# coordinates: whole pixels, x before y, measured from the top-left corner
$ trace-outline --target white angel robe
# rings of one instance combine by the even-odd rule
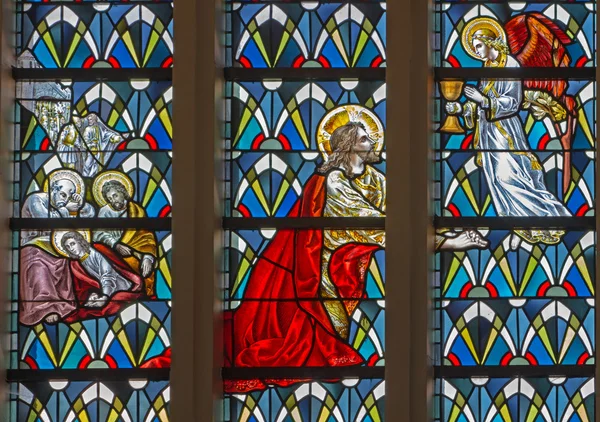
[[[466,103],[464,111],[465,122],[470,129],[475,128],[474,147],[480,150],[477,160],[485,175],[494,207],[499,216],[521,217],[530,216],[547,217],[570,216],[570,211],[546,189],[542,167],[537,158],[530,150],[519,114],[523,93],[522,83],[518,80],[482,80],[479,87],[488,100],[487,104],[479,106],[472,102]],[[505,60],[505,67],[519,67],[519,63],[511,56],[504,56],[499,60]]]

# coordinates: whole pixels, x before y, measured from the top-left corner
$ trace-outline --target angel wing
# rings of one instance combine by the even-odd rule
[[[569,67],[571,60],[565,47],[573,42],[567,34],[556,24],[540,13],[528,13],[516,16],[506,23],[505,28],[509,48],[511,53],[522,67]],[[577,115],[575,99],[571,95],[567,95],[568,80],[564,79],[544,80],[529,79],[524,81],[525,91],[524,107],[530,109],[535,117],[539,119],[549,115],[555,123],[566,118],[567,124],[564,132],[557,123],[557,130],[561,133],[560,142],[564,149],[568,150],[571,146],[574,134]],[[565,152],[563,159],[563,193],[567,192],[571,182],[571,174],[570,153]]]
[[[556,24],[540,13],[529,13],[513,17],[505,26],[508,43],[511,53],[523,67],[568,67],[571,61],[565,47],[573,42],[568,35]],[[552,94],[556,99],[563,100],[568,84],[567,80],[526,80],[524,84],[526,89],[544,90]],[[569,104],[564,104],[569,108]]]

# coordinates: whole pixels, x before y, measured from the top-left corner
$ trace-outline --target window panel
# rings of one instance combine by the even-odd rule
[[[436,383],[436,395],[438,399],[438,405],[435,410],[435,421],[466,420],[484,421],[501,418],[513,420],[520,420],[526,416],[536,420],[554,421],[577,420],[594,420],[594,378],[575,377],[505,378],[472,377],[474,378],[441,378]]]
[[[435,66],[446,67],[481,67],[481,62],[473,50],[466,49],[461,45],[464,29],[469,27],[475,17],[486,17],[502,28],[502,37],[507,43],[510,52],[521,67],[576,67],[595,66],[595,4],[589,1],[572,3],[508,2],[503,1],[495,3],[460,2],[450,1],[436,4],[435,39]],[[552,55],[534,54],[545,48],[547,43],[554,49]]]
[[[224,336],[225,342],[225,366],[234,368],[257,367],[259,362],[265,367],[319,367],[324,368],[334,366],[383,366],[385,355],[385,318],[384,301],[363,299],[345,301],[323,298],[310,300],[255,300],[233,301],[226,304]],[[269,323],[264,320],[277,314],[278,325],[284,334],[283,338],[267,332]],[[310,328],[305,326],[304,312],[316,316],[316,326]],[[242,338],[243,332],[253,331],[253,339],[245,345]],[[257,350],[260,354],[260,360],[253,356]],[[307,349],[307,341],[313,344]],[[273,363],[264,364],[268,360]]]
[[[64,80],[60,82],[48,81],[22,81],[17,84],[17,97],[18,103],[16,121],[16,149],[34,151],[61,151],[70,152],[69,147],[76,143],[84,143],[86,128],[90,126],[97,126],[102,136],[102,145],[92,145],[97,149],[119,149],[170,150],[172,146],[172,87],[170,82],[158,82],[144,79],[119,82],[75,82]],[[98,122],[89,122],[93,118]]]
[[[548,217],[582,217],[594,215],[595,193],[595,153],[591,151],[573,151],[569,153],[570,167],[570,180],[568,191],[564,191],[564,179],[565,153],[560,151],[542,151],[522,150],[514,152],[503,151],[499,152],[452,152],[446,151],[436,154],[437,177],[433,181],[439,183],[439,193],[436,197],[436,215],[455,217]],[[517,189],[537,191],[540,198],[536,197],[525,199],[523,195],[517,197],[508,185],[512,183],[519,184]],[[521,165],[525,169],[532,168],[530,175],[523,176],[531,179],[520,180],[511,173],[513,166]]]
[[[334,68],[367,67],[375,68],[385,66],[386,57],[385,48],[385,3],[380,3],[379,7],[370,3],[351,1],[338,1],[320,5],[308,2],[286,4],[265,2],[252,4],[232,3],[228,15],[231,32],[228,50],[229,65],[251,68],[287,67],[291,68],[312,67]]]
[[[122,297],[115,297],[116,302],[133,303],[136,298],[145,299],[171,300],[172,282],[171,272],[172,246],[171,231],[157,231],[128,225],[126,219],[123,226],[117,228],[83,229],[25,229],[13,232],[13,285],[11,291],[11,299],[15,301],[35,301],[40,303],[35,307],[44,312],[44,303],[58,301],[77,302],[77,309],[87,302],[88,296],[82,293],[102,292],[102,282],[106,282],[111,297],[120,293]],[[74,238],[78,245],[74,250],[67,249],[67,240]],[[57,285],[63,284],[64,289],[55,291],[48,286],[44,288],[45,283]],[[90,255],[96,255],[94,264],[85,262]],[[77,284],[75,289],[71,284],[74,280]]]
[[[172,172],[170,152],[135,151],[126,151],[116,150],[76,151],[72,152],[16,153],[15,174],[18,183],[15,192],[15,215],[27,218],[56,218],[65,217],[54,207],[43,207],[32,212],[32,203],[42,196],[61,176],[67,174],[80,189],[86,209],[82,209],[76,217],[129,218],[163,218],[171,216],[172,200]],[[90,162],[98,166],[91,172],[99,171],[92,177],[81,176],[79,165],[87,166]],[[112,194],[126,193],[128,204],[124,204],[122,199],[110,197],[111,188],[118,191]],[[92,157],[98,157],[98,162],[94,161]]]
[[[504,80],[508,83],[518,83],[519,92],[514,108],[505,110],[503,116],[518,115],[523,131],[525,144],[528,149],[551,150],[571,149],[578,150],[589,150],[595,148],[596,92],[596,85],[594,81],[577,79],[551,80],[540,80],[524,79],[519,82],[514,80]],[[434,101],[435,112],[434,123],[440,127],[436,135],[436,147],[445,150],[456,150],[479,149],[483,150],[506,149],[511,145],[496,145],[482,142],[476,143],[473,121],[466,115],[470,110],[464,109],[457,113],[447,113],[447,103],[459,102],[464,108],[469,101],[465,94],[465,87],[472,86],[484,90],[488,80],[481,81],[470,80],[444,80],[436,83],[436,97]],[[458,118],[458,124],[448,121],[449,115]],[[505,91],[504,95],[505,101],[512,95]],[[519,139],[513,147],[518,150]],[[482,69],[484,78],[486,70]]]
[[[137,4],[116,4],[87,4],[39,5],[34,7],[29,3],[19,4],[17,16],[17,54],[19,58],[16,66],[24,68],[38,67],[45,68],[82,68],[87,69],[96,67],[125,68],[161,68],[172,67],[173,50],[172,6],[169,2]]]
[[[595,134],[596,120],[595,53],[595,3],[588,1],[566,3],[441,1],[435,4],[435,58],[436,87],[433,100],[434,154],[434,175],[433,179],[436,249],[432,289],[434,294],[433,339],[436,386],[435,421],[549,420],[553,421],[594,419],[595,325],[596,244],[595,225]]]
[[[324,81],[307,82],[301,81],[265,80],[261,82],[236,82],[228,84],[227,96],[230,100],[231,112],[231,119],[227,127],[227,149],[238,150],[274,149],[309,151],[325,151],[328,145],[322,143],[331,136],[323,126],[328,122],[337,127],[336,121],[361,121],[369,130],[369,135],[376,140],[378,147],[383,147],[383,134],[385,127],[385,83],[359,80]]]
[[[443,302],[440,309],[441,325],[441,365],[453,367],[474,366],[542,366],[565,365],[593,365],[595,356],[594,315],[594,299],[559,298],[529,299],[489,299],[454,300]]]
[[[327,155],[315,152],[307,152],[303,153],[282,151],[262,152],[235,152],[226,155],[230,160],[227,164],[227,178],[229,190],[225,192],[227,216],[251,218],[272,217],[294,217],[293,207],[300,197],[307,186],[312,186],[316,175],[327,177],[327,173],[322,173]],[[378,157],[374,157],[377,161],[371,163],[373,173],[382,179],[385,175],[385,162],[381,157],[383,153]],[[367,216],[358,209],[354,210],[348,209],[347,215],[356,217]],[[372,213],[368,216],[379,216]]]
[[[39,420],[49,421],[86,420],[168,421],[170,394],[168,383],[171,347],[171,198],[172,101],[173,3],[169,1],[75,1],[17,1],[15,21],[16,91],[13,169],[12,261],[10,279],[10,358],[7,375],[11,391],[8,421]]]
[[[291,2],[257,1],[226,2],[226,106],[224,186],[225,244],[222,291],[225,311],[224,367],[225,420],[360,420],[382,420],[383,370],[384,363],[385,247],[384,225],[386,188],[385,177],[385,86],[383,68],[385,64],[385,2],[336,0],[332,2]],[[360,150],[358,164],[350,164],[348,152]],[[309,366],[313,372],[300,378],[294,370]],[[374,396],[368,391],[377,386],[381,391]],[[245,376],[247,369],[256,375]]]
[[[169,301],[154,301],[120,302],[116,313],[109,316],[74,320],[77,310],[65,319],[69,321],[56,324],[41,323],[33,326],[20,324],[17,332],[11,334],[17,337],[17,345],[11,352],[18,361],[14,369],[50,370],[59,369],[77,369],[82,370],[90,368],[113,370],[133,368],[153,368],[170,367],[170,362],[165,358],[170,358],[171,334],[171,306]],[[20,302],[20,309],[44,305],[50,307],[58,303],[30,303]],[[80,303],[64,301],[61,305],[78,309]]]
[[[128,382],[67,381],[61,380],[15,383],[10,384],[11,393],[10,412],[18,420],[42,420],[52,422],[57,422],[65,420],[87,420],[91,421],[120,420],[126,420],[134,422],[153,421],[159,420],[167,421],[170,398],[170,389],[166,381],[150,381],[143,379],[132,380]]]
[[[262,277],[267,278],[273,275],[267,268],[256,268],[256,259],[260,258],[269,259],[280,267],[291,267],[289,262],[283,254],[276,259],[270,259],[267,255],[275,256],[278,252],[270,243],[277,233],[284,233],[294,237],[294,230],[286,229],[277,230],[265,228],[258,230],[245,230],[225,231],[225,263],[223,285],[223,298],[227,303],[238,304],[240,300],[258,300],[269,299],[259,291],[246,291],[250,277]],[[352,300],[374,299],[381,300],[382,308],[385,295],[385,250],[373,243],[373,247],[365,248],[363,256],[357,256],[354,262],[344,261],[345,257],[344,250],[338,247],[332,252],[328,250],[322,254],[322,263],[328,267],[328,279],[341,279],[347,276],[347,269],[339,265],[342,260],[352,266],[350,271],[358,271],[363,274],[357,283],[346,285],[344,290],[333,291],[331,297]],[[353,242],[360,236],[369,236],[373,238],[383,235],[383,229],[358,229],[347,230],[347,234],[354,237],[339,241]],[[303,295],[298,291],[279,292],[278,299],[316,299],[313,295],[308,293]],[[339,235],[338,240],[346,234],[340,230],[329,230],[324,236],[328,239]],[[309,235],[308,230],[298,230],[296,234]],[[368,261],[364,255],[368,253]],[[252,270],[257,273],[253,275]]]
[[[247,420],[262,420],[269,421],[295,419],[306,421],[333,420],[345,421],[364,420],[384,420],[384,381],[380,379],[357,379],[353,378],[335,382],[328,382],[318,381],[295,384],[288,387],[270,387],[262,391],[257,391],[246,395],[238,394],[226,395],[224,399],[224,422],[235,422]],[[261,380],[246,380],[238,382],[248,386],[260,384]]]
[[[595,251],[596,243],[594,231],[577,231],[555,230],[559,243],[549,244],[541,241],[531,245],[523,243],[521,248],[511,248],[511,241],[519,241],[526,233],[504,230],[477,229],[476,233],[485,240],[482,249],[470,249],[458,253],[451,250],[452,242],[458,240],[457,236],[465,237],[466,230],[439,229],[437,237],[439,246],[436,256],[436,284],[434,292],[442,301],[481,297],[517,299],[517,303],[522,303],[521,298],[548,297],[571,297],[590,298],[594,297]]]

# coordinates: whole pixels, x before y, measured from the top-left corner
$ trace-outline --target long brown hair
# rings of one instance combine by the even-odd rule
[[[332,152],[328,159],[318,170],[321,173],[325,173],[334,168],[342,169],[347,176],[353,176],[352,167],[350,163],[350,155],[358,138],[358,133],[359,129],[365,129],[364,125],[359,122],[348,122],[348,123],[335,129],[330,138],[330,144]]]

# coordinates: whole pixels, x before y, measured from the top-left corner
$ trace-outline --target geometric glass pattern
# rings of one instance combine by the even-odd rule
[[[573,3],[507,2],[503,1],[486,4],[471,2],[439,2],[435,4],[434,51],[436,82],[433,120],[437,128],[434,138],[434,196],[435,249],[433,287],[434,305],[433,317],[435,385],[434,415],[436,421],[544,420],[549,421],[592,420],[595,416],[595,303],[597,234],[595,224],[596,202],[596,5],[592,0]]]
[[[466,378],[444,378],[436,380],[436,393],[439,398],[435,412],[435,421],[459,420],[472,421],[497,420],[526,420],[563,421],[576,421],[593,420],[595,416],[594,379],[585,377],[572,377],[551,376],[535,378],[531,377],[497,378],[480,377]]]
[[[386,3],[338,0],[307,2],[226,2],[226,112],[224,142],[224,244],[222,294],[224,318],[224,413],[226,421],[329,420],[384,420],[385,312],[385,266],[386,154],[385,143],[386,107]]]
[[[367,67],[373,68],[385,66],[386,57],[385,46],[385,33],[386,25],[385,2],[375,5],[364,2],[349,2],[337,0],[324,6],[308,2],[287,4],[261,2],[257,4],[236,2],[229,4],[228,24],[230,28],[227,46],[229,65],[247,68],[295,68],[321,66],[327,68]]]
[[[10,279],[10,356],[7,376],[10,387],[9,421],[168,421],[170,396],[169,371],[171,358],[172,160],[173,130],[172,123],[173,1],[137,2],[86,2],[18,2],[16,6],[15,69],[14,148],[12,158],[12,261]]]

